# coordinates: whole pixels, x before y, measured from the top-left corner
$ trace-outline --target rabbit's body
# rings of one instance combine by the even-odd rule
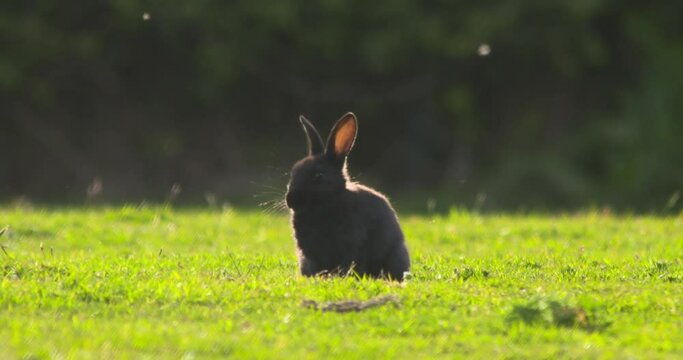
[[[344,117],[338,123],[328,142],[328,150],[323,154],[312,150],[310,155],[297,163],[292,170],[292,178],[288,188],[287,203],[292,212],[292,223],[299,253],[300,268],[303,275],[310,276],[322,273],[347,273],[350,269],[359,274],[375,277],[386,276],[402,281],[404,273],[409,270],[410,262],[403,235],[395,213],[388,201],[382,194],[366,186],[349,181],[345,168],[345,159],[353,143],[355,136],[355,117],[351,114],[354,127],[352,137],[343,151],[335,156],[329,154],[335,152],[335,134],[345,129],[338,129]],[[310,139],[312,129],[307,130],[310,145],[311,141],[323,141],[319,139]],[[301,121],[306,126],[313,127],[305,119]],[[337,136],[337,141],[342,140],[341,136]]]
[[[292,222],[300,254],[301,271],[305,275],[314,275],[325,271],[346,273],[352,266],[355,272],[379,278],[383,273],[395,279],[402,279],[409,266],[408,254],[404,245],[404,238],[394,212],[384,196],[369,188],[359,184],[348,183],[345,191],[339,194],[339,199],[335,202],[336,206],[317,206],[314,211],[293,212]]]

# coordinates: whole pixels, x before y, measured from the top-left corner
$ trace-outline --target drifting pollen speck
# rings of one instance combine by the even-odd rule
[[[147,21],[151,19],[151,17],[149,13],[148,12],[144,12],[142,15],[142,17],[143,21]]]
[[[483,43],[478,48],[477,52],[479,56],[487,56],[490,54],[491,50],[491,48],[489,44]]]

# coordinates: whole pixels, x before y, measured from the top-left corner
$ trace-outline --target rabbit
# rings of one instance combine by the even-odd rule
[[[291,222],[298,252],[300,270],[303,276],[312,276],[320,274],[345,274],[354,272],[360,276],[391,279],[401,281],[410,268],[410,258],[396,213],[385,196],[373,189],[350,180],[347,170],[347,157],[354,144],[358,127],[356,116],[350,111],[338,120],[331,131],[326,146],[313,124],[302,115],[299,120],[307,137],[309,155],[294,164],[287,190],[285,201],[291,213]]]

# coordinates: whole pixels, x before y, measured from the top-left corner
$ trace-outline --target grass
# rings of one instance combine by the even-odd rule
[[[444,216],[406,216],[401,219],[413,257],[412,277],[404,284],[356,278],[309,279],[299,276],[287,215],[240,211],[178,210],[128,207],[124,208],[39,210],[0,208],[0,228],[8,227],[0,239],[5,251],[0,254],[0,358],[226,358],[500,358],[680,358],[683,350],[683,217],[619,217],[594,213],[558,216],[486,215],[456,211]],[[370,301],[389,294],[392,301],[357,312],[322,311],[346,300]]]

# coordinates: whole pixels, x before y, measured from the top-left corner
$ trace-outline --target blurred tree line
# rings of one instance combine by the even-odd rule
[[[37,201],[79,202],[93,182],[105,201],[164,200],[173,184],[182,185],[182,200],[200,202],[206,196],[232,202],[253,194],[275,197],[284,188],[288,166],[305,152],[305,141],[296,116],[306,114],[325,134],[341,113],[354,110],[360,121],[360,134],[351,159],[353,174],[397,197],[434,197],[438,202],[499,208],[563,208],[608,204],[616,207],[640,209],[680,208],[676,194],[683,186],[683,51],[683,1],[532,0],[518,1],[408,1],[404,0],[350,1],[259,0],[255,1],[77,1],[12,0],[0,2],[0,199],[7,201],[22,195]]]

